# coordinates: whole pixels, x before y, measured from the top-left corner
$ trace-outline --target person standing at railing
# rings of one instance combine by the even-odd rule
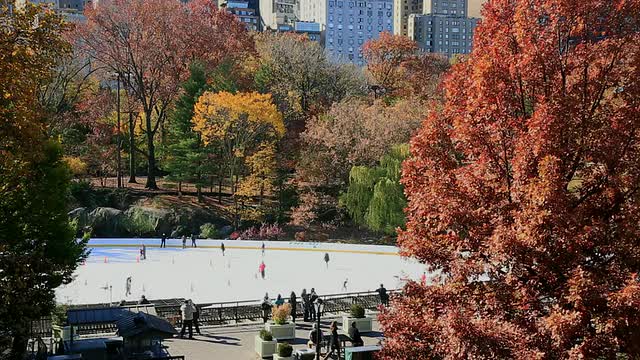
[[[310,319],[310,309],[309,296],[307,293],[306,288],[302,290],[301,294],[303,310],[303,321],[307,323]]]
[[[292,321],[294,324],[296,320],[297,310],[297,299],[296,295],[294,291],[292,291],[290,295],[289,302],[291,306],[291,311]]]
[[[314,288],[311,288],[311,290],[309,294],[309,310],[310,320],[315,321],[317,315],[316,312],[314,304],[317,299],[318,299],[318,295],[316,293]]]
[[[192,306],[190,305],[189,300],[185,300],[180,308],[182,320],[182,326],[180,335],[180,339],[184,337],[187,326],[189,330],[189,339],[193,339],[193,318],[194,310]]]
[[[195,305],[191,299],[189,299],[189,303],[193,310],[193,324],[198,335],[202,335],[201,334],[199,326],[199,310],[196,304]]]
[[[381,304],[385,306],[388,306],[388,303],[389,297],[387,293],[387,291],[384,287],[383,284],[380,284],[380,288],[379,288],[375,291],[378,292]]]
[[[271,311],[272,305],[270,301],[268,293],[266,293],[262,303],[261,308],[263,313],[263,317],[264,323],[266,323],[269,317]]]

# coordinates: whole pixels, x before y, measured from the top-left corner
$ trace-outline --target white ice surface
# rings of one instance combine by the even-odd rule
[[[92,252],[86,263],[79,266],[72,283],[57,289],[57,302],[76,304],[115,302],[125,299],[136,300],[143,294],[149,299],[190,298],[199,303],[261,299],[267,291],[273,299],[278,293],[287,297],[293,289],[299,297],[301,289],[314,287],[319,294],[332,294],[346,292],[373,291],[382,283],[388,290],[400,287],[408,278],[418,280],[426,267],[413,260],[399,257],[395,247],[339,244],[318,244],[283,242],[265,242],[266,250],[264,257],[259,248],[263,242],[243,241],[224,241],[226,252],[224,257],[220,248],[221,240],[198,241],[199,248],[181,249],[181,242],[174,240],[167,241],[168,248],[162,249],[150,246],[160,244],[158,239],[121,239],[117,240],[92,240],[89,246],[109,246],[92,248]],[[143,243],[147,244],[147,260],[137,261],[139,254],[138,246]],[[132,293],[125,297],[125,281],[130,275],[132,279]],[[262,279],[257,271],[262,260],[266,266],[266,279]],[[328,267],[324,263],[324,253],[329,252],[330,258]],[[344,279],[348,279],[347,290],[343,289]]]

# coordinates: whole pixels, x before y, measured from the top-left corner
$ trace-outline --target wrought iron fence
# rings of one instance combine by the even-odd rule
[[[198,304],[199,311],[199,324],[208,326],[238,324],[247,321],[258,321],[262,318],[261,300],[250,300],[248,301],[223,302]],[[365,309],[376,310],[381,301],[377,292],[353,292],[351,293],[330,294],[318,296],[324,301],[324,313],[330,313],[335,314],[349,311],[353,304],[361,304]],[[180,308],[183,299],[173,299],[169,300],[150,300],[155,305],[155,309],[158,316],[167,320],[175,327],[182,327]],[[93,323],[89,324],[80,324],[76,326],[74,332],[79,335],[86,335],[104,333],[114,333],[116,329],[115,323]],[[51,337],[52,333],[51,326],[51,318],[44,317],[32,323],[31,332],[31,338],[43,337],[41,338]],[[296,309],[296,317],[303,318],[302,298],[298,298]],[[89,309],[109,306],[101,304],[99,305],[84,305],[77,307]],[[390,290],[388,295],[399,294],[400,290]]]

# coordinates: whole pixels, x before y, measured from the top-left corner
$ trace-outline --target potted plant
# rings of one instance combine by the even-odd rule
[[[287,303],[282,305],[274,307],[272,310],[272,321],[267,323],[265,326],[267,330],[271,332],[276,339],[281,340],[288,340],[295,339],[295,324],[287,321],[291,313],[291,305]]]
[[[277,341],[273,337],[272,333],[268,331],[263,329],[255,338],[255,350],[258,355],[262,358],[267,357],[271,357],[276,351]]]
[[[372,332],[372,318],[366,317],[365,314],[365,310],[363,306],[359,304],[355,304],[351,306],[350,315],[346,316],[343,316],[343,331],[347,332],[351,326],[351,324],[355,322],[358,329],[361,333]]]
[[[273,358],[275,360],[293,360],[293,355],[292,357],[293,349],[293,348],[289,343],[286,342],[278,344],[277,351]]]

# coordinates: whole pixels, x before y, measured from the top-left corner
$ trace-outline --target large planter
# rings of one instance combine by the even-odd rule
[[[270,331],[275,339],[279,340],[291,340],[296,338],[295,333],[295,323],[289,323],[280,325],[273,323],[267,323],[265,326],[266,330]]]
[[[266,357],[270,357],[276,353],[277,342],[275,339],[271,341],[264,341],[259,335],[255,335],[255,352],[262,358]]]
[[[360,318],[354,318],[347,316],[343,316],[343,325],[342,330],[347,333],[353,322],[355,322],[358,330],[362,333],[373,332],[372,325],[372,318],[368,317]]]
[[[293,355],[292,355],[288,357],[284,357],[277,355],[279,354],[274,354],[273,356],[273,360],[294,360]]]

